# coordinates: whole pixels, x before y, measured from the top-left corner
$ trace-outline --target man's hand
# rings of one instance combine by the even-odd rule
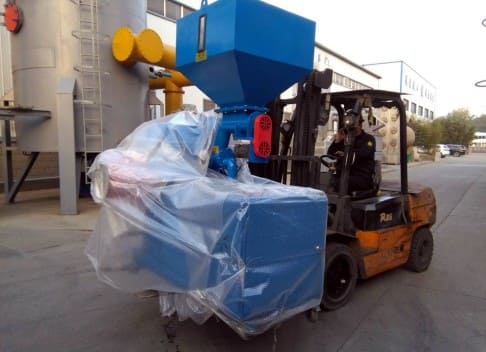
[[[337,151],[333,154],[338,157],[342,157],[344,156],[344,152],[342,151]]]

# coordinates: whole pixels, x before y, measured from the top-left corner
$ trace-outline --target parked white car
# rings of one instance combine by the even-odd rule
[[[437,151],[440,152],[441,158],[443,158],[450,154],[450,150],[448,146],[444,144],[437,144]]]

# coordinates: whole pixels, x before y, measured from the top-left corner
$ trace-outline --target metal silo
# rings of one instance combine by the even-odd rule
[[[77,152],[98,152],[114,146],[138,125],[146,119],[147,111],[147,73],[142,65],[137,65],[129,70],[120,66],[113,58],[111,52],[111,36],[122,24],[138,31],[146,27],[146,1],[142,0],[16,0],[16,5],[23,10],[23,25],[19,32],[11,35],[12,67],[16,106],[50,111],[51,119],[39,120],[16,116],[17,146],[24,151],[47,152],[59,151],[65,141],[58,139],[58,119],[63,119],[56,111],[56,94],[61,78],[74,78],[76,83],[74,97],[75,147]]]
[[[32,152],[24,171],[14,184],[13,179],[11,150],[5,147],[5,172],[6,200],[12,203],[19,188],[39,154],[43,152],[57,152],[59,157],[59,169],[61,204],[61,214],[77,214],[77,192],[83,156],[87,168],[89,155],[113,147],[148,117],[148,70],[141,63],[129,69],[120,66],[113,58],[111,48],[111,37],[120,26],[128,26],[137,32],[146,27],[146,0],[10,0],[5,6],[4,18],[6,27],[11,33],[11,48],[13,85],[15,97],[15,107],[0,110],[4,124],[6,146],[10,146],[9,120],[15,119],[17,147],[22,151]]]

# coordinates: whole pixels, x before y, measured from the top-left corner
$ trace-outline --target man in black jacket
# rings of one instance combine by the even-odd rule
[[[365,132],[362,128],[363,119],[360,116],[359,126],[355,127],[355,141],[352,147],[350,157],[352,161],[352,165],[350,171],[348,193],[359,191],[370,190],[374,188],[375,159],[374,161],[376,146],[375,138],[371,135]],[[333,186],[338,189],[343,164],[342,159],[344,155],[344,145],[345,133],[344,129],[340,129],[336,134],[333,142],[328,149],[328,154],[339,158],[337,165],[336,179]]]

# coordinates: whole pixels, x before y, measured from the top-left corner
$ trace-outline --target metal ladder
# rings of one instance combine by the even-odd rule
[[[79,29],[72,32],[72,35],[79,39],[80,47],[80,63],[73,68],[80,73],[79,86],[79,98],[74,101],[80,107],[83,129],[84,153],[84,162],[85,180],[88,184],[90,179],[86,176],[90,166],[88,156],[89,153],[96,153],[104,150],[103,133],[103,110],[106,106],[103,103],[102,90],[102,76],[107,73],[101,71],[100,46],[100,41],[105,40],[104,36],[99,32],[98,19],[98,12],[101,0],[70,0],[79,7]]]

